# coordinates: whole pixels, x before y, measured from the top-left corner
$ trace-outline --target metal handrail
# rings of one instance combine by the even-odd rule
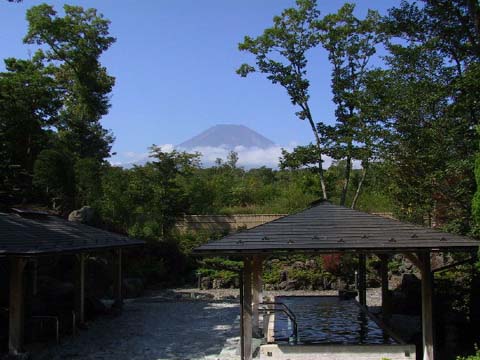
[[[293,331],[290,337],[288,338],[293,338],[293,343],[296,344],[298,340],[298,326],[295,315],[286,304],[279,302],[263,302],[258,305],[261,306],[263,305],[268,306],[273,304],[274,308],[259,308],[259,312],[263,313],[276,312],[280,312],[285,314],[293,324]],[[277,309],[276,307],[277,305],[282,307],[282,309]]]

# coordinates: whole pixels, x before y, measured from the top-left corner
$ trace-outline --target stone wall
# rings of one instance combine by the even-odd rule
[[[235,231],[241,229],[247,229],[275,220],[286,215],[283,214],[259,214],[245,215],[241,214],[239,215],[187,215],[177,221],[176,227],[182,232],[202,230],[217,231]]]

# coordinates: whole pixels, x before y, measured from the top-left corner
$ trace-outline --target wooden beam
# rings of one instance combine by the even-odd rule
[[[380,254],[378,256],[381,262],[380,267],[381,282],[382,296],[382,319],[387,323],[391,316],[391,298],[389,290],[388,266],[389,257],[387,254]]]
[[[74,305],[76,316],[77,321],[79,325],[83,325],[85,322],[85,266],[86,254],[81,254],[76,255],[75,272],[75,298]]]
[[[364,306],[367,306],[366,295],[366,255],[364,254],[359,254],[359,261],[358,282],[358,289],[357,289],[359,293],[359,303]]]
[[[263,266],[263,258],[259,256],[254,256],[252,266],[252,289],[253,293],[252,306],[252,315],[253,317],[252,322],[253,330],[256,336],[258,336],[261,334],[259,318],[259,304],[263,302],[263,290],[262,292],[263,284],[262,278]]]
[[[433,276],[431,269],[430,252],[418,253],[418,258],[420,261],[421,269],[422,311],[422,329],[423,351],[423,360],[434,360],[434,342],[433,319]]]
[[[14,356],[23,352],[24,336],[24,271],[27,261],[28,260],[18,257],[13,257],[10,261],[10,283],[9,306],[9,354]]]
[[[121,309],[123,306],[123,292],[122,285],[123,281],[122,262],[122,249],[114,249],[114,306]]]
[[[244,259],[243,276],[243,301],[242,305],[243,309],[243,329],[242,333],[243,337],[243,360],[252,360],[252,292],[252,262],[251,258],[247,257]]]
[[[440,272],[442,272],[456,267],[459,266],[467,264],[472,264],[476,262],[477,261],[474,256],[470,258],[465,260],[452,263],[444,266],[438,267],[432,270],[433,273]]]

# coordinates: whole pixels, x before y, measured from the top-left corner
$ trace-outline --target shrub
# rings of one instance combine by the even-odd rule
[[[475,354],[465,357],[461,356],[457,357],[457,359],[455,360],[480,360],[480,351],[476,345],[475,347]]]

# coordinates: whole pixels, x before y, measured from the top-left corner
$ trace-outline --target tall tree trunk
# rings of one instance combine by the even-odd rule
[[[352,202],[351,207],[353,209],[355,209],[356,205],[357,202],[361,192],[367,173],[368,169],[368,162],[365,162],[362,167],[362,175],[359,184],[358,184],[356,192]]]
[[[352,161],[351,156],[347,156],[345,169],[344,176],[343,187],[341,195],[340,204],[341,206],[345,206],[346,200],[346,195],[347,195],[350,178],[351,170],[351,165]]]
[[[324,179],[322,153],[320,137],[319,136],[309,109],[307,104],[306,106],[307,111],[307,117],[312,130],[314,134],[316,140],[316,144],[319,155],[318,167],[319,169],[319,175],[322,191],[323,199],[327,201],[327,195],[325,183]]]

